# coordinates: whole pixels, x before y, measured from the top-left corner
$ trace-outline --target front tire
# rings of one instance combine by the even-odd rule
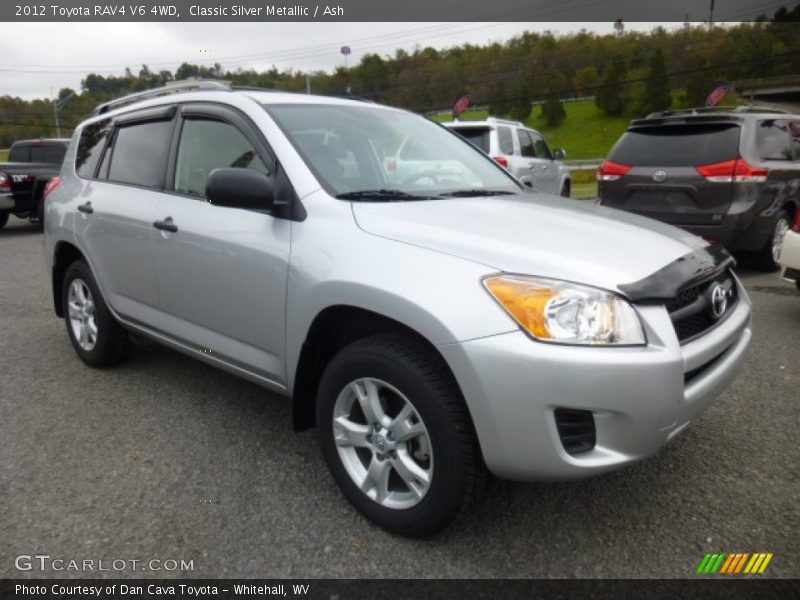
[[[775,220],[771,234],[764,247],[756,255],[756,266],[761,270],[767,272],[772,272],[777,271],[780,267],[779,261],[780,249],[783,239],[790,226],[788,214],[786,211],[780,211]]]
[[[129,339],[127,333],[117,322],[106,305],[88,265],[80,260],[71,264],[65,275],[62,290],[62,300],[63,312],[69,337],[77,354],[85,363],[93,367],[108,367],[120,363],[126,358],[129,348]]]
[[[359,340],[343,348],[326,367],[320,383],[317,401],[317,423],[320,430],[322,450],[334,479],[350,502],[369,519],[388,531],[419,538],[439,531],[465,512],[482,486],[485,470],[473,427],[458,387],[440,356],[412,338],[398,335],[382,335]]]
[[[571,185],[569,181],[565,181],[562,187],[560,192],[560,196],[569,198],[571,193]]]
[[[9,219],[9,214],[7,213],[0,213],[0,229],[2,229],[7,223]]]

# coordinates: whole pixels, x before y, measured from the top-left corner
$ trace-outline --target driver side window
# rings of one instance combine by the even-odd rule
[[[210,119],[186,119],[183,124],[178,151],[175,175],[175,192],[204,199],[207,179],[212,170],[219,168],[233,167],[254,169],[268,176],[272,174],[245,136],[235,126],[222,121]]]

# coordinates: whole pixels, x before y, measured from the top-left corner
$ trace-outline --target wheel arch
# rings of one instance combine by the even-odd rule
[[[57,316],[62,317],[64,316],[61,298],[64,278],[67,270],[71,264],[77,260],[87,260],[82,252],[74,245],[69,242],[61,241],[56,244],[54,251],[54,257],[52,271],[52,286],[54,309]]]
[[[454,383],[458,386],[455,376],[444,358],[433,343],[425,336],[413,328],[401,322],[374,311],[351,305],[339,304],[326,307],[315,316],[302,344],[295,373],[292,397],[293,411],[293,426],[297,432],[314,427],[316,423],[316,400],[319,383],[323,372],[328,363],[341,348],[357,340],[380,334],[396,334],[410,337],[431,350],[439,359]]]

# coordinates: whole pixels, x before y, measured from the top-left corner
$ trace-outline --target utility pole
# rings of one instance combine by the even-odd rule
[[[306,73],[305,77],[306,85],[306,93],[310,95],[311,93],[311,79],[310,75]]]
[[[709,29],[713,27],[713,16],[715,4],[715,0],[710,0],[709,24]]]
[[[56,137],[60,138],[61,136],[60,122],[59,117],[59,113],[75,94],[74,91],[69,94],[60,100],[54,97],[53,102],[53,108],[55,121],[56,133]],[[53,94],[52,87],[51,89],[51,95]]]

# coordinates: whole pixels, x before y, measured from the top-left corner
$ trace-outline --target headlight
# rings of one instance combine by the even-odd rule
[[[527,332],[538,340],[557,343],[589,345],[644,345],[646,341],[640,319],[631,305],[619,296],[601,289],[555,280],[514,275],[496,275],[483,280],[484,286],[498,302],[518,323]]]

